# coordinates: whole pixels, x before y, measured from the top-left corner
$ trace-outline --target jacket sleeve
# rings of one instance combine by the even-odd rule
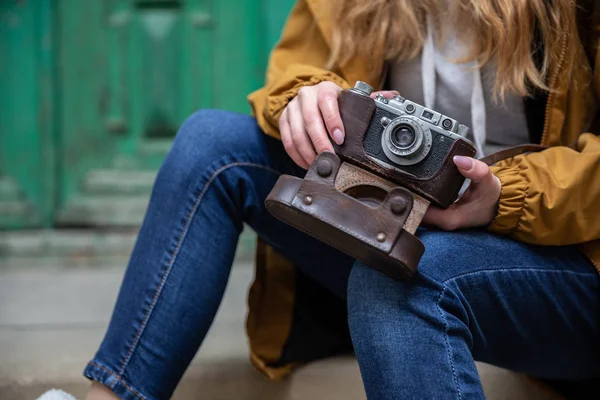
[[[502,188],[497,216],[490,226],[489,230],[510,236],[524,242],[542,245],[563,245],[583,243],[600,238],[600,137],[590,133],[580,135],[576,149],[560,146],[552,147],[541,152],[518,156],[501,162],[491,167],[492,172],[501,180]]]
[[[491,167],[492,172],[501,180],[502,187],[497,216],[489,227],[491,231],[508,235],[523,242],[542,245],[565,245],[586,243],[600,239],[600,139],[596,114],[595,128],[590,132],[581,134],[574,148],[563,146],[552,147],[541,152],[522,155],[501,162]],[[592,60],[593,78],[590,83],[597,99],[600,94],[600,53],[597,46],[600,41],[597,28],[600,24],[599,2],[594,2],[594,12],[589,13],[592,38],[588,56]]]
[[[259,125],[266,134],[279,139],[279,117],[290,100],[294,98],[301,87],[313,85],[323,81],[331,81],[346,89],[351,86],[337,73],[323,69],[329,57],[329,48],[317,26],[313,16],[305,1],[298,0],[294,6],[285,25],[280,40],[270,54],[265,85],[248,96],[248,100]]]

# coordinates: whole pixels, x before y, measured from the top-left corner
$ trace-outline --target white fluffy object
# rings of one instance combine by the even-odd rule
[[[61,390],[53,389],[51,389],[38,398],[37,400],[77,400],[75,397]]]

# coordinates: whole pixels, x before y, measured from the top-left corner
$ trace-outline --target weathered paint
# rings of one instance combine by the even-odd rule
[[[27,1],[9,1],[0,1],[0,229],[49,226],[53,218],[55,187],[54,152],[56,148],[55,128],[54,77],[53,63],[55,52],[52,25],[53,14],[50,0]]]
[[[155,172],[168,150],[177,128],[188,115],[201,108],[221,108],[245,113],[250,112],[244,96],[262,84],[269,50],[274,44],[294,0],[20,0],[5,0],[0,2],[0,228],[33,227],[64,225],[136,225],[142,217],[151,183],[144,171]],[[146,179],[130,189],[120,181],[120,177],[141,175]],[[97,185],[98,176],[103,176],[103,185]]]

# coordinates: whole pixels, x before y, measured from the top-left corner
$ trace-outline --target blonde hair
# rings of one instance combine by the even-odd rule
[[[335,65],[342,66],[354,55],[371,55],[374,48],[383,48],[384,60],[407,60],[417,56],[421,51],[426,33],[426,17],[430,14],[436,22],[450,17],[453,23],[462,28],[472,44],[468,56],[458,61],[478,61],[480,66],[490,61],[496,62],[495,94],[502,97],[508,92],[525,96],[531,94],[534,89],[549,90],[548,74],[550,66],[559,61],[561,50],[574,51],[574,43],[577,33],[575,29],[575,0],[455,0],[450,8],[445,7],[447,0],[330,0],[332,21],[336,21],[332,28],[332,52],[328,67]],[[565,30],[569,30],[566,39],[570,41],[563,49]],[[541,61],[538,68],[536,57]]]

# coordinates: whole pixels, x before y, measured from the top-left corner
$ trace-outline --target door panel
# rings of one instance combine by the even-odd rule
[[[51,4],[49,0],[31,1],[3,0],[0,4],[0,229],[12,229],[30,227],[46,227],[51,225],[54,202],[54,170],[53,166],[54,132],[54,102],[52,96],[53,71],[52,66],[53,48]]]
[[[60,204],[56,219],[59,224],[92,225],[137,225],[143,216],[154,175],[169,148],[179,125],[194,111],[203,108],[219,108],[248,113],[246,95],[262,84],[269,49],[276,39],[294,0],[130,0],[62,0],[58,2],[58,26],[60,99],[61,147],[59,152]]]

